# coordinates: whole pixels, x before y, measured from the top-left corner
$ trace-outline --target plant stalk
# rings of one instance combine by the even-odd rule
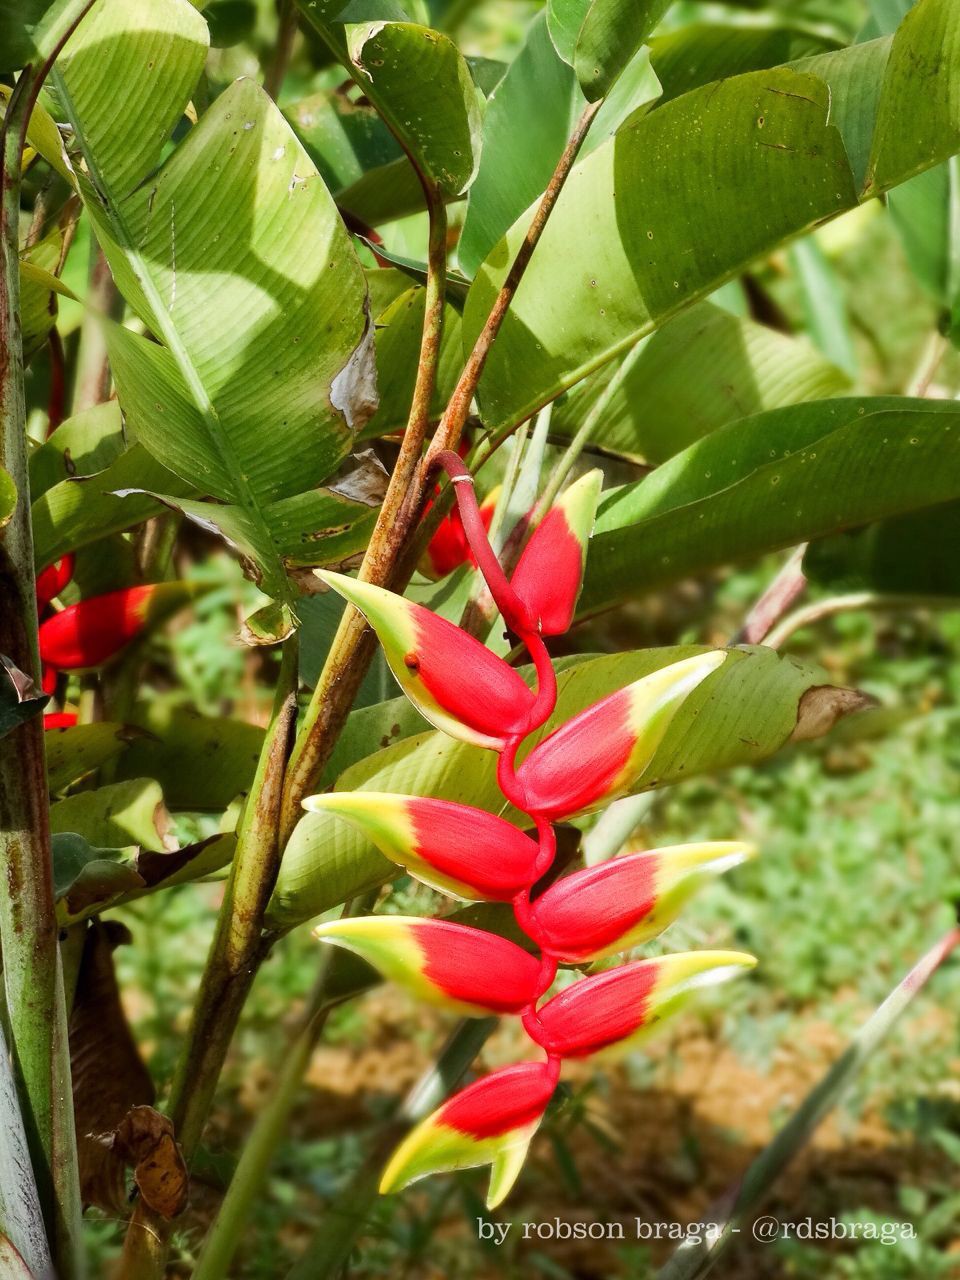
[[[437,455],[446,450],[455,451],[489,352],[600,105],[600,101],[587,105],[557,165],[493,307],[460,376],[425,458],[416,471],[422,443],[411,428],[416,420],[413,408],[401,455],[359,575],[360,579],[403,590],[416,565],[410,553],[411,535],[422,513]],[[282,815],[281,839],[285,844],[299,818],[300,803],[316,783],[333,750],[374,651],[374,638],[360,614],[348,605],[313,694],[288,770]],[[420,405],[425,432],[439,354],[439,334],[428,346],[426,317],[414,406]],[[439,254],[435,248],[428,258],[428,290],[432,276],[439,276]],[[402,464],[405,481],[393,488]],[[424,354],[429,351],[431,364],[424,366]],[[431,209],[431,226],[437,221]]]
[[[829,598],[814,602],[793,612],[768,634],[765,643],[772,648],[779,648],[799,630],[831,617],[862,610],[875,611],[944,610],[956,609],[960,603],[957,597],[936,595],[881,593],[863,591]]]
[[[442,337],[446,284],[446,210],[440,195],[425,185],[430,215],[430,227],[425,308],[417,377],[403,441],[371,539],[358,574],[360,580],[386,586],[395,567],[399,552],[415,520],[409,500],[422,453],[436,381]],[[373,655],[376,641],[360,612],[347,605],[307,709],[288,768],[281,818],[281,841],[284,846],[300,817],[300,804],[325,766]]]
[[[188,1165],[196,1151],[232,1036],[266,949],[263,937],[263,916],[279,870],[280,846],[277,833],[283,779],[296,719],[297,703],[298,649],[296,636],[285,642],[272,715],[238,833],[237,848],[183,1052],[175,1075],[168,1110]],[[124,1247],[122,1275],[131,1280],[150,1280],[163,1274],[172,1224],[146,1208],[141,1200],[131,1220]]]
[[[0,740],[0,857],[4,866],[0,898],[0,943],[10,1043],[31,1159],[55,1264],[62,1280],[81,1274],[80,1203],[65,1006],[53,887],[48,795],[42,720],[36,716]],[[38,625],[26,447],[24,380],[19,287],[19,233],[22,155],[28,121],[49,62],[36,71],[25,67],[7,105],[2,131],[0,230],[0,463],[15,483],[19,502],[0,536],[0,650],[39,685]],[[86,9],[76,9],[59,42],[64,42]]]

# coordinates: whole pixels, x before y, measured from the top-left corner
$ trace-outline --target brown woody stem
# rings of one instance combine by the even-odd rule
[[[423,438],[417,439],[421,420],[425,429],[439,355],[442,292],[436,331],[428,336],[428,321],[431,315],[430,279],[445,283],[445,245],[441,269],[436,201],[431,209],[431,252],[428,258],[428,295],[420,366],[410,422],[386,500],[359,573],[360,579],[403,590],[414,569],[409,544],[427,496],[429,479],[437,455],[445,450],[455,450],[492,343],[498,333],[535,248],[601,103],[587,105],[546,189],[526,235],[450,399],[427,455],[416,474]],[[317,684],[288,769],[282,814],[281,837],[285,843],[299,818],[300,803],[316,783],[331,754],[374,651],[373,637],[360,614],[348,605]]]

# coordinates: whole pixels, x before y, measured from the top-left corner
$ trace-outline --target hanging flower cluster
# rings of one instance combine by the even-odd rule
[[[454,453],[438,459],[455,484],[464,534],[505,622],[528,649],[536,670],[535,693],[512,667],[458,627],[393,593],[333,572],[320,575],[367,617],[405,694],[429,721],[453,737],[499,752],[498,783],[508,802],[532,819],[536,840],[490,812],[436,799],[368,792],[331,792],[306,799],[305,808],[334,814],[358,827],[386,856],[423,882],[457,898],[509,903],[537,955],[500,936],[449,921],[391,916],[346,919],[317,927],[316,937],[354,950],[386,975],[428,1001],[467,1016],[515,1015],[545,1058],[499,1069],[456,1094],[406,1136],[385,1169],[380,1190],[391,1192],[432,1173],[492,1164],[488,1206],[494,1208],[508,1194],[556,1086],[563,1059],[582,1058],[642,1040],[697,987],[725,979],[756,962],[739,952],[701,951],[640,960],[583,977],[544,1001],[561,965],[586,965],[646,941],[668,926],[699,883],[751,856],[750,846],[732,842],[677,846],[626,855],[563,877],[534,898],[532,891],[554,862],[557,845],[554,823],[598,808],[627,792],[646,769],[682,702],[726,659],[723,651],[706,652],[656,671],[561,724],[518,764],[519,746],[554,713],[558,686],[543,637],[560,635],[571,626],[600,487],[600,473],[591,472],[569,488],[540,523],[508,582],[488,539],[469,473]]]

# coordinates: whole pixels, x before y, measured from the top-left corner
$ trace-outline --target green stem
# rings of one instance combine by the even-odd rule
[[[273,711],[239,829],[236,851],[186,1041],[173,1084],[168,1109],[188,1164],[195,1154],[235,1028],[266,949],[263,937],[263,916],[279,870],[280,846],[277,833],[283,779],[296,717],[298,650],[296,636],[285,642]],[[141,1200],[131,1220],[124,1249],[122,1274],[130,1280],[150,1280],[162,1276],[173,1225],[145,1208]]]
[[[37,716],[0,740],[0,858],[4,867],[0,901],[0,945],[3,955],[3,978],[12,1052],[32,1163],[55,1262],[63,1280],[81,1273],[80,1204],[65,1007],[53,890],[48,798],[42,720]],[[14,514],[0,535],[0,650],[39,683],[36,594],[26,446],[23,359],[19,309],[19,238],[21,158],[27,123],[43,72],[35,76],[25,68],[8,104],[2,130],[0,233],[0,464],[13,479],[19,498]]]
[[[873,611],[952,610],[960,608],[960,597],[914,594],[887,594],[865,591],[837,596],[814,602],[787,616],[778,626],[771,630],[765,641],[766,645],[775,649],[780,647],[799,630],[828,618],[846,613],[867,610]]]

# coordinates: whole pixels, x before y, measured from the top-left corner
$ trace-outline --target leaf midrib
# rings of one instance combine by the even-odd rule
[[[159,335],[178,366],[215,449],[239,497],[239,505],[246,509],[266,544],[276,551],[273,536],[261,510],[260,505],[238,460],[230,448],[217,411],[189,354],[182,341],[144,259],[135,243],[111,184],[107,182],[89,147],[78,119],[71,95],[60,70],[54,67],[52,76],[96,190],[104,192],[109,202],[106,212],[118,234],[119,246],[129,257],[139,284],[158,324]],[[278,555],[276,561],[278,582],[284,583],[283,600],[292,603],[285,571]]]

